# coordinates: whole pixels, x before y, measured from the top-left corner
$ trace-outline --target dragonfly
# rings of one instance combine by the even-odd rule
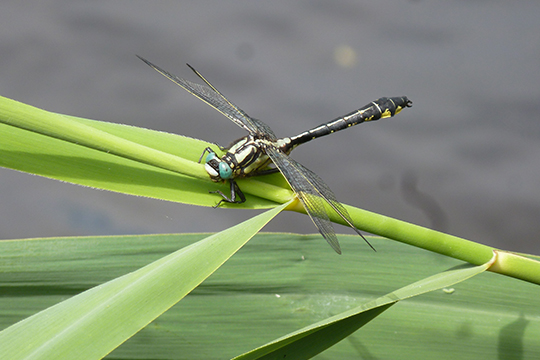
[[[226,148],[220,148],[227,153],[220,157],[209,146],[204,150],[199,160],[200,163],[204,156],[204,167],[213,182],[230,182],[230,196],[218,190],[209,192],[219,194],[221,198],[216,207],[224,203],[243,203],[247,199],[234,179],[281,172],[323,237],[337,253],[341,255],[341,248],[327,211],[334,211],[340,217],[375,250],[358,229],[353,225],[353,221],[346,209],[338,200],[327,184],[316,174],[288,156],[294,148],[309,141],[361,123],[394,116],[404,108],[412,106],[412,102],[406,97],[386,97],[380,98],[352,112],[292,137],[278,138],[267,124],[249,115],[229,100],[192,66],[186,64],[205,84],[195,83],[178,77],[137,55],[145,63],[170,80],[215,109],[237,125],[247,131],[248,135],[241,138]]]

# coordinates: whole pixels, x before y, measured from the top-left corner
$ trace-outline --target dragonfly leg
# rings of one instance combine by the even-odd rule
[[[210,147],[206,147],[202,153],[200,157],[198,162],[201,163],[202,160],[206,153],[211,154],[215,154],[215,153]]]
[[[246,200],[245,196],[238,186],[236,182],[232,179],[230,181],[229,179],[230,185],[230,190],[231,194],[230,197],[226,196],[224,193],[219,190],[214,191],[210,191],[210,193],[216,193],[222,196],[222,199],[213,207],[215,208],[219,207],[222,202],[232,203],[236,203],[239,204],[245,202]],[[239,199],[236,198],[238,197]]]

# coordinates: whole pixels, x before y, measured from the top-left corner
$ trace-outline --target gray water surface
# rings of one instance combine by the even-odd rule
[[[244,134],[243,130],[174,84],[170,83],[135,57],[137,53],[180,77],[197,80],[184,64],[191,63],[242,109],[270,125],[278,136],[290,136],[349,112],[383,96],[407,96],[415,103],[396,117],[356,127],[301,146],[291,156],[321,176],[343,202],[494,246],[517,251],[540,253],[540,124],[538,110],[540,95],[540,2],[519,0],[513,1],[283,1],[261,2],[235,1],[206,2],[134,1],[95,2],[73,1],[4,1],[0,8],[0,94],[51,111],[177,133],[226,145]],[[0,168],[0,239],[48,236],[220,231],[256,214],[252,211],[211,209],[127,196],[70,185]],[[280,215],[265,229],[270,231],[317,232],[307,217],[289,213]],[[336,226],[338,232],[352,233],[348,228]]]

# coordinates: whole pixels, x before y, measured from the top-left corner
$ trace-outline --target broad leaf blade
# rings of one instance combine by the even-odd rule
[[[93,288],[47,309],[0,332],[0,359],[98,359],[106,355],[180,300],[218,268],[268,222],[283,209],[283,205],[257,216],[245,222],[186,247],[160,259],[138,270]]]
[[[461,264],[460,261],[401,244],[375,238],[368,239],[377,247],[377,253],[367,250],[365,244],[356,236],[338,236],[345,253],[340,256],[334,254],[320,235],[276,234],[258,234],[224,265],[179,303],[146,327],[107,357],[113,359],[221,359],[230,358],[291,332],[356,307],[418,280]],[[523,359],[540,359],[540,310],[538,303],[540,288],[532,284],[489,272],[485,272],[457,285],[400,302],[373,321],[315,358],[328,359],[376,358],[383,359],[475,359],[519,356]],[[0,242],[0,328],[8,326],[86,289],[135,270],[176,250],[204,238],[205,234],[130,236],[68,238],[4,241]]]

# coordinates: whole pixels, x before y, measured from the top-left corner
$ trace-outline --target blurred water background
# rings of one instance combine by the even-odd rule
[[[128,124],[200,138],[225,145],[244,135],[243,130],[142,63],[134,54],[141,55],[180,77],[197,80],[184,63],[192,64],[245,112],[268,123],[279,136],[291,136],[351,111],[382,96],[408,96],[415,104],[397,117],[363,125],[303,145],[292,153],[294,158],[321,176],[345,203],[497,247],[540,254],[540,112],[540,1],[426,1],[422,0],[330,1],[319,0],[258,2],[242,1],[102,1],[4,1],[0,7],[0,95],[52,111],[93,119]],[[254,215],[255,211],[210,209],[128,196],[70,185],[0,168],[0,239],[52,236],[220,231]],[[264,230],[313,233],[317,230],[303,214],[281,214]],[[337,232],[352,233],[349,229],[336,225]]]

